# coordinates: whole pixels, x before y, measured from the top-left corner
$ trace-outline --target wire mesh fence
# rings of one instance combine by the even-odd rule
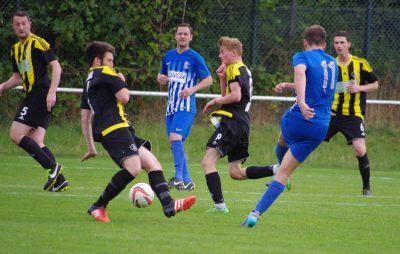
[[[96,8],[116,8],[116,6],[129,3],[136,8],[154,5],[154,13],[160,5],[168,5],[169,11],[178,6],[183,10],[174,19],[191,23],[195,30],[195,36],[191,46],[202,54],[211,69],[215,69],[218,64],[218,48],[216,44],[220,36],[238,37],[244,45],[244,60],[246,64],[252,66],[260,76],[259,80],[270,83],[287,76],[291,71],[290,63],[292,54],[302,50],[302,34],[305,27],[311,24],[320,24],[325,27],[328,33],[327,52],[334,54],[332,42],[334,33],[339,30],[346,30],[350,32],[352,41],[352,53],[367,58],[380,77],[385,77],[382,81],[383,87],[394,87],[400,80],[400,2],[392,0],[367,0],[329,1],[285,0],[267,1],[259,0],[237,1],[233,0],[179,1],[148,0],[136,1],[97,1],[87,0],[89,4],[98,3]],[[23,8],[29,12],[33,5],[41,7],[35,8],[35,14],[42,17],[33,17],[34,32],[43,37],[53,45],[58,44],[61,49],[67,44],[62,42],[64,37],[56,37],[55,24],[51,22],[53,13],[56,13],[54,3],[62,5],[63,1],[53,2],[52,9],[46,4],[51,0],[0,0],[0,23],[2,27],[0,37],[0,77],[2,81],[10,75],[9,51],[11,46],[16,40],[11,28],[10,22],[12,13],[19,8]],[[155,40],[149,32],[149,37],[143,36],[134,39],[138,50],[145,50],[143,46]],[[384,88],[379,91],[381,99],[399,99],[398,94]],[[202,20],[199,22],[192,17],[194,12],[201,12]],[[125,67],[134,69],[132,61],[123,63]],[[82,51],[76,52],[69,52],[72,56],[82,55]],[[159,59],[165,52],[167,48],[160,48]],[[262,80],[262,73],[268,73],[268,78]],[[135,35],[135,26],[132,26],[131,34]],[[260,94],[268,91],[257,88]],[[149,23],[154,22],[153,17],[149,17]],[[93,29],[84,25],[83,29]],[[82,22],[88,21],[82,16]],[[176,43],[172,39],[169,45]],[[169,25],[174,27],[176,23]]]

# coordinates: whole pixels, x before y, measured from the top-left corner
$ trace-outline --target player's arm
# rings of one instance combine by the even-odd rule
[[[51,81],[50,88],[48,92],[46,102],[47,100],[47,109],[50,113],[56,102],[56,92],[59,84],[62,71],[61,67],[58,61],[59,60],[53,60],[48,64],[52,70],[51,73]]]
[[[116,99],[120,101],[123,105],[126,105],[129,101],[130,97],[129,90],[127,88],[123,88],[121,89],[117,92],[115,94]]]
[[[370,92],[375,91],[379,88],[379,84],[378,81],[374,81],[374,82],[367,84],[363,85],[359,85],[355,82],[349,85],[347,89],[350,93],[366,92]]]
[[[299,105],[301,112],[304,118],[308,120],[309,119],[314,117],[315,113],[314,114],[314,109],[308,107],[308,106],[305,101],[306,76],[306,66],[303,64],[299,64],[294,67],[294,85],[297,96],[296,101],[297,99],[297,104]]]
[[[22,80],[20,73],[16,72],[13,72],[12,76],[6,81],[1,84],[0,85],[0,96],[2,95],[3,91],[5,91],[11,88],[13,88],[21,84]]]
[[[203,110],[203,112],[207,112],[208,109],[214,105],[219,104],[219,105],[230,104],[237,102],[239,102],[241,99],[241,88],[239,82],[231,82],[229,85],[230,90],[231,92],[225,96],[221,97],[215,98],[207,103]]]
[[[207,87],[211,85],[212,83],[212,78],[213,77],[209,76],[200,81],[199,83],[194,86],[190,88],[187,88],[181,91],[179,94],[180,97],[186,98],[190,96],[198,91]]]
[[[289,90],[294,91],[295,89],[294,83],[284,82],[277,84],[274,89],[276,93],[281,93],[285,90]]]
[[[96,156],[97,152],[94,142],[93,138],[92,129],[92,114],[91,110],[85,109],[81,109],[81,126],[82,132],[84,136],[88,150],[86,154],[82,157],[81,161],[84,161]]]

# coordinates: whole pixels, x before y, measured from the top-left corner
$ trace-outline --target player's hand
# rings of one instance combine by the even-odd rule
[[[314,117],[315,113],[313,108],[309,108],[309,106],[305,103],[301,103],[297,104],[299,105],[301,112],[303,116],[306,120],[308,120]]]
[[[117,73],[118,77],[124,82],[126,82],[126,80],[125,76],[121,73],[119,73],[121,72]]]
[[[222,63],[218,68],[217,67],[216,73],[220,79],[223,78],[225,78],[226,70],[226,65]]]
[[[55,106],[56,100],[56,92],[53,92],[49,91],[49,94],[48,92],[46,100],[47,104],[47,108],[48,112],[51,112],[54,106]]]
[[[352,80],[350,85],[348,85],[347,90],[350,93],[357,93],[361,91],[361,86],[358,85],[356,80]]]
[[[282,93],[285,89],[285,83],[280,83],[276,85],[274,90],[275,90],[276,93]]]
[[[162,74],[158,74],[157,79],[157,80],[159,84],[163,85],[167,84],[168,80],[168,76]]]
[[[204,114],[205,112],[206,114],[209,109],[210,108],[218,103],[216,101],[217,98],[215,98],[213,99],[206,104],[203,110]]]
[[[186,88],[180,92],[179,95],[180,97],[185,98],[186,98],[192,95],[193,93],[191,88]]]
[[[83,162],[90,159],[90,158],[94,158],[97,154],[97,151],[89,151],[82,157],[81,161]]]

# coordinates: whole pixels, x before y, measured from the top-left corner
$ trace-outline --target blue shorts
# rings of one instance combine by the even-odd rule
[[[322,143],[325,137],[327,132],[328,126],[323,125],[311,122],[294,116],[294,117],[290,114],[284,114],[281,120],[281,129],[283,138],[285,142],[296,159],[298,161],[301,163]]]
[[[185,141],[188,136],[192,126],[195,116],[195,114],[190,112],[182,111],[178,111],[173,114],[166,117],[166,128],[167,136],[171,135],[170,134],[170,133],[174,133],[178,134],[182,136],[182,141]]]

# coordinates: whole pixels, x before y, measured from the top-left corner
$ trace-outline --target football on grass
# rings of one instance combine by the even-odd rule
[[[148,183],[138,183],[131,187],[129,194],[129,198],[133,204],[135,206],[139,208],[144,208],[150,206],[153,200],[154,196],[154,192]]]

